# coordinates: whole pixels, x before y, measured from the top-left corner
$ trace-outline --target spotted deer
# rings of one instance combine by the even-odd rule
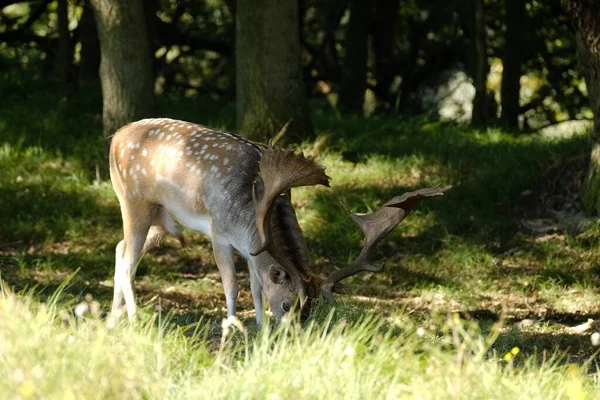
[[[301,308],[307,309],[311,299],[318,297],[332,298],[334,292],[345,293],[344,279],[363,271],[378,272],[382,269],[371,264],[372,253],[376,245],[408,215],[422,199],[442,195],[452,186],[420,189],[393,198],[371,214],[359,215],[346,211],[364,232],[365,240],[359,256],[347,267],[336,270],[326,277],[313,273],[309,266],[308,251],[291,202],[291,188],[300,186],[329,185],[329,178],[320,165],[302,155],[273,146],[254,143],[234,134],[222,132],[192,123],[163,118],[141,120],[125,126],[114,135],[110,149],[110,176],[119,201],[123,222],[124,239],[116,246],[116,262],[114,280],[114,294],[111,315],[118,317],[124,298],[128,316],[134,318],[136,311],[133,292],[133,283],[136,267],[141,257],[160,242],[161,238],[168,233],[176,236],[184,244],[179,225],[204,233],[211,238],[214,256],[224,287],[228,316],[235,316],[238,287],[233,259],[234,248],[247,259],[257,323],[261,325],[263,312],[262,293],[266,295],[272,312],[278,322],[298,299]]]
[[[247,260],[257,323],[261,325],[263,312],[262,295],[263,291],[277,322],[289,310],[297,299],[303,304],[306,299],[306,286],[301,271],[308,269],[308,252],[290,200],[290,188],[318,184],[329,186],[329,178],[322,167],[309,158],[277,147],[254,143],[234,134],[218,131],[201,125],[170,119],[143,119],[129,124],[116,132],[111,142],[109,156],[111,181],[119,201],[122,216],[124,238],[116,247],[113,301],[111,315],[118,319],[124,298],[129,319],[136,315],[133,284],[137,265],[141,257],[158,244],[166,232],[175,235],[184,244],[179,225],[207,234],[211,238],[214,257],[223,282],[228,316],[235,316],[238,287],[233,257],[234,248]]]

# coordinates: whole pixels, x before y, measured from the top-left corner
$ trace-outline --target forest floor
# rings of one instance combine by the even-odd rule
[[[485,344],[485,357],[494,354],[521,357],[526,385],[529,359],[540,368],[551,358],[562,367],[576,362],[593,375],[576,389],[584,392],[598,384],[595,369],[597,348],[589,340],[600,314],[600,224],[580,211],[579,193],[589,149],[589,137],[584,134],[554,138],[531,135],[513,135],[498,129],[478,129],[419,118],[343,118],[328,114],[314,114],[317,136],[300,147],[328,168],[332,188],[302,188],[294,191],[293,200],[315,269],[323,273],[342,266],[358,254],[362,235],[338,204],[343,199],[354,212],[368,212],[402,192],[428,186],[452,184],[454,188],[444,197],[426,200],[378,247],[375,260],[385,263],[385,272],[360,274],[347,282],[352,292],[334,304],[322,304],[312,319],[321,324],[334,306],[334,319],[358,324],[372,316],[404,330],[409,324],[417,332],[431,332],[441,352],[460,347],[454,339],[448,346],[440,339],[448,322],[475,326],[481,336],[494,338]],[[27,314],[38,301],[53,303],[60,290],[59,309],[71,309],[90,295],[105,313],[111,303],[115,245],[121,238],[121,223],[117,200],[108,179],[104,140],[100,136],[99,97],[80,94],[62,101],[49,86],[3,80],[0,127],[0,271],[5,290],[26,296],[21,302],[8,295],[0,306],[0,319]],[[151,321],[160,308],[171,326],[190,327],[205,324],[210,344],[204,351],[219,348],[225,311],[221,283],[208,240],[199,233],[185,231],[189,247],[184,249],[171,237],[143,260],[135,283],[143,321]],[[233,129],[232,108],[201,99],[160,98],[161,115],[195,122],[221,129]],[[239,256],[236,260],[241,281],[240,320],[256,336],[246,265]],[[571,370],[551,370],[566,379],[565,393],[569,393]],[[0,350],[7,339],[0,327]],[[157,339],[144,330],[148,342]],[[17,378],[16,390],[25,390]],[[364,343],[365,337],[348,339]],[[56,333],[56,325],[44,340]],[[131,393],[142,394],[136,386]],[[180,345],[187,339],[174,339]],[[22,93],[31,93],[24,101]]]

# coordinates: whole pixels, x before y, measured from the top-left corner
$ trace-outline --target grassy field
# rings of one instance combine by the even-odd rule
[[[592,319],[600,319],[600,224],[581,215],[578,196],[590,140],[584,135],[551,139],[539,136],[515,136],[497,129],[480,130],[422,119],[363,119],[314,114],[317,138],[300,146],[328,168],[333,188],[296,189],[294,201],[316,270],[326,272],[345,264],[359,253],[361,234],[338,204],[342,198],[354,212],[367,212],[406,190],[440,184],[455,185],[447,197],[425,201],[377,249],[377,259],[386,264],[384,273],[360,275],[348,281],[353,293],[334,304],[321,303],[307,321],[256,332],[245,263],[238,259],[241,282],[240,316],[245,328],[228,327],[223,336],[224,297],[209,243],[201,234],[185,232],[191,246],[184,250],[171,238],[142,261],[136,282],[141,321],[107,332],[101,317],[111,302],[114,247],[121,237],[120,214],[109,180],[100,123],[98,94],[83,93],[63,101],[51,85],[2,77],[0,86],[0,272],[4,286],[0,302],[0,391],[10,398],[188,398],[207,397],[288,398],[293,396],[363,398],[592,398],[599,385],[595,364],[597,358],[588,333],[572,328]],[[233,129],[232,109],[203,99],[180,99],[160,97],[161,114],[224,129]],[[86,298],[99,302],[100,315],[76,319],[71,311]]]

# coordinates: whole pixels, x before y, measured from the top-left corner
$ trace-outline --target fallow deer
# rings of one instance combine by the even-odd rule
[[[305,311],[309,299],[322,296],[330,299],[334,292],[346,292],[341,281],[361,271],[379,272],[382,268],[371,265],[370,259],[374,246],[406,217],[423,198],[443,195],[450,187],[421,189],[395,197],[371,215],[356,215],[346,210],[366,235],[363,248],[357,259],[348,266],[323,277],[313,273],[309,267],[308,252],[290,200],[290,188],[322,184],[329,187],[329,178],[322,167],[311,159],[277,147],[253,143],[237,135],[218,131],[193,123],[162,118],[137,121],[120,129],[113,137],[110,150],[110,173],[113,186],[119,200],[123,221],[124,239],[117,245],[113,304],[111,315],[119,315],[124,296],[129,318],[133,318],[136,312],[132,286],[137,263],[144,254],[157,245],[164,234],[171,233],[184,243],[178,224],[204,233],[211,238],[215,258],[224,286],[228,316],[235,316],[238,288],[232,254],[234,248],[248,260],[251,288],[258,325],[262,322],[262,295],[264,291],[276,320],[280,320],[298,298]]]
[[[119,201],[123,223],[124,239],[117,245],[114,281],[114,294],[111,315],[119,316],[124,296],[128,317],[133,318],[136,312],[133,289],[136,266],[142,256],[157,244],[165,233],[172,233],[184,243],[178,224],[203,233],[211,238],[215,260],[221,276],[225,294],[228,316],[235,316],[238,288],[233,257],[233,248],[248,260],[251,288],[258,325],[262,322],[262,291],[266,295],[272,312],[278,322],[299,297],[301,304],[306,301],[306,286],[299,271],[307,268],[308,252],[290,200],[290,188],[318,184],[329,186],[329,178],[322,167],[311,159],[277,147],[259,145],[234,134],[213,130],[201,125],[163,118],[141,120],[124,126],[112,138],[109,155],[111,181]]]

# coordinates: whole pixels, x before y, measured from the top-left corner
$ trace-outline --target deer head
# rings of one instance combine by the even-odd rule
[[[257,243],[250,255],[261,258],[264,253],[274,260],[268,269],[268,279],[263,279],[263,287],[269,301],[271,310],[278,322],[290,309],[298,296],[302,308],[307,298],[305,280],[299,272],[308,265],[308,252],[291,203],[291,189],[295,187],[318,185],[329,187],[329,178],[325,173],[325,167],[318,165],[309,157],[270,145],[263,149],[259,166],[259,174],[253,185],[252,196],[256,211]]]

